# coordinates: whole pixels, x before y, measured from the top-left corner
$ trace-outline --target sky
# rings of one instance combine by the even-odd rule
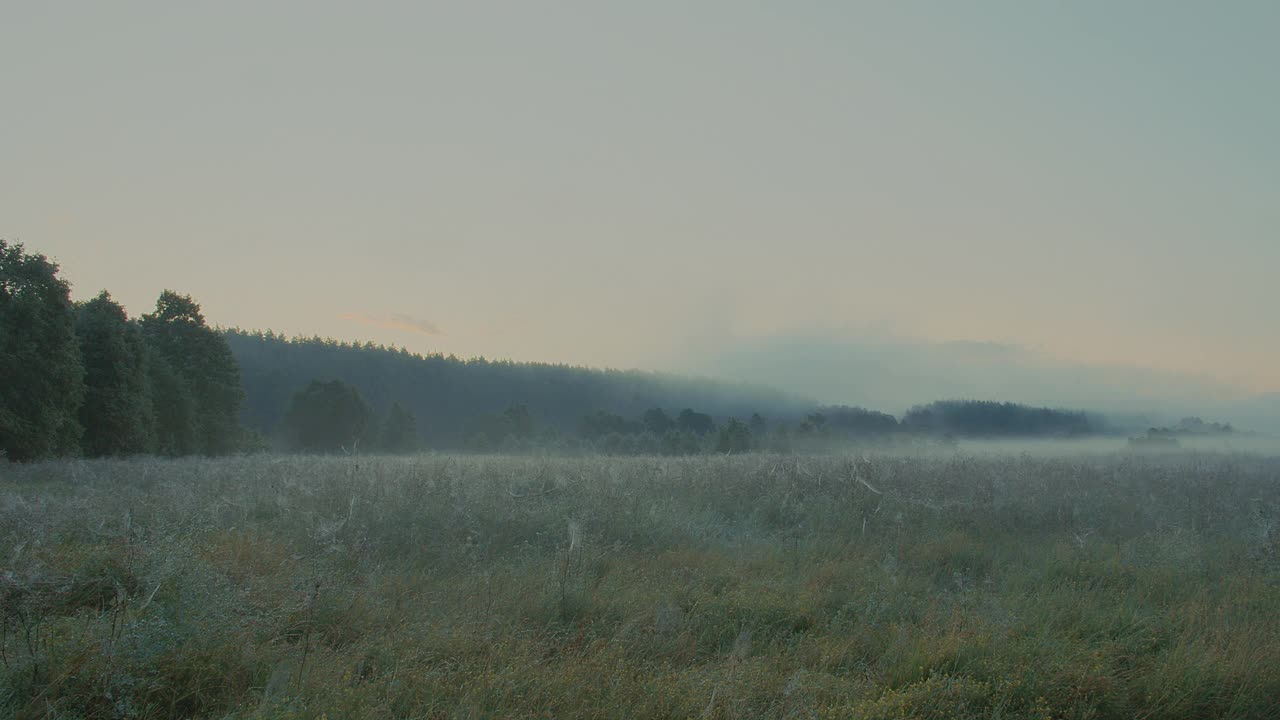
[[[10,2],[0,8],[0,236],[55,258],[82,299],[106,288],[135,315],[147,311],[164,287],[192,294],[215,324],[397,344],[418,351],[725,375],[809,391],[819,375],[794,357],[813,356],[832,374],[852,348],[871,349],[888,369],[909,366],[931,377],[929,392],[1026,400],[1096,392],[1133,376],[1233,399],[1280,392],[1280,181],[1279,2],[827,2],[302,2],[114,3]],[[907,400],[866,390],[871,374],[833,393],[832,400]],[[954,348],[1004,348],[993,356],[966,352],[963,361],[985,375],[943,372]],[[1054,371],[1004,387],[998,383],[1010,363]]]

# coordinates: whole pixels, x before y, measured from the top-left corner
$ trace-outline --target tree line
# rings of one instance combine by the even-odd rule
[[[817,449],[853,438],[880,439],[900,429],[894,416],[866,409],[841,406],[816,407],[814,401],[754,386],[639,371],[600,370],[575,366],[422,355],[399,348],[318,338],[289,338],[273,332],[226,330],[226,337],[240,366],[246,391],[245,424],[285,450],[388,448],[393,429],[412,424],[420,447],[481,452],[583,452],[684,454],[719,451]],[[305,417],[332,416],[331,432],[305,427]]]
[[[1080,412],[985,401],[949,400],[913,407],[902,417],[859,407],[828,405],[763,388],[655,373],[418,354],[399,348],[318,338],[290,338],[271,332],[228,330],[226,336],[240,365],[247,396],[244,423],[286,450],[315,446],[300,438],[295,401],[300,392],[318,395],[324,382],[335,406],[359,408],[340,442],[329,449],[386,447],[387,425],[404,426],[391,416],[409,416],[420,447],[481,452],[605,452],[615,454],[681,454],[749,449],[817,452],[851,443],[908,443],[924,438],[1068,436],[1108,431],[1101,417]]]
[[[957,437],[999,437],[1058,436],[1102,429],[1089,416],[1066,411],[1052,411],[1013,404],[972,401],[945,401],[911,409],[903,421],[885,413],[850,406],[823,406],[799,419],[769,419],[757,412],[744,419],[733,417],[719,419],[688,407],[672,414],[660,407],[651,408],[631,417],[600,409],[582,416],[574,426],[563,427],[536,415],[524,404],[512,404],[499,411],[472,415],[462,421],[457,442],[447,449],[487,453],[530,454],[687,455],[703,453],[790,452],[820,453],[863,444],[902,446],[943,443],[950,446]],[[410,452],[421,448],[414,411],[394,402],[383,423],[372,422],[373,413],[357,387],[339,380],[312,381],[292,398],[277,435],[287,449],[311,452],[346,452],[362,446],[388,452]]]
[[[233,329],[224,333],[240,368],[247,401],[241,418],[245,425],[287,446],[285,419],[295,395],[314,381],[340,380],[358,390],[374,418],[386,418],[395,402],[413,413],[423,446],[444,449],[468,449],[474,435],[483,434],[499,444],[509,435],[495,418],[513,406],[523,406],[543,429],[554,428],[564,436],[576,436],[584,417],[599,412],[637,419],[650,407],[691,408],[720,420],[732,417],[748,418],[753,413],[800,419],[815,406],[813,401],[762,387],[634,370],[605,370],[567,365],[459,358],[451,355],[412,353],[400,348],[319,338],[289,338],[275,333]]]
[[[911,408],[902,418],[901,425],[908,431],[969,437],[1077,437],[1106,431],[1108,425],[1101,416],[1084,412],[1028,406],[1009,402],[971,401],[941,401]]]
[[[0,454],[19,461],[66,455],[104,456],[146,453],[169,455],[222,454],[243,448],[250,439],[237,419],[243,397],[238,367],[222,334],[207,325],[198,305],[190,296],[164,289],[153,312],[132,320],[106,290],[86,302],[72,302],[69,284],[58,275],[59,267],[43,255],[28,253],[22,244],[0,240],[0,378]]]

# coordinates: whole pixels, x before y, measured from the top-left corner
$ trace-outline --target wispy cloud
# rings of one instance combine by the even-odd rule
[[[360,312],[346,312],[338,315],[338,319],[352,321],[365,325],[387,329],[407,331],[430,336],[441,336],[445,334],[439,327],[432,322],[397,313],[388,315],[376,315]]]

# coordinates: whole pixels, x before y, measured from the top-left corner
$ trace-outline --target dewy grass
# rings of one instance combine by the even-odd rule
[[[1162,457],[869,457],[527,458],[424,456],[409,458],[254,457],[218,460],[79,461],[0,467],[0,716],[79,718],[479,718],[483,717],[856,718],[1266,718],[1280,716],[1280,501],[1280,459],[1229,455]]]

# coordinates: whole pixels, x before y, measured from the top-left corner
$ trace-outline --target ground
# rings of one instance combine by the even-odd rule
[[[0,715],[21,717],[400,718],[562,717],[623,718],[1267,718],[1280,716],[1280,458],[1225,453],[1048,457],[948,454],[929,456],[626,458],[382,457],[79,461],[0,466],[0,612],[3,616]]]

